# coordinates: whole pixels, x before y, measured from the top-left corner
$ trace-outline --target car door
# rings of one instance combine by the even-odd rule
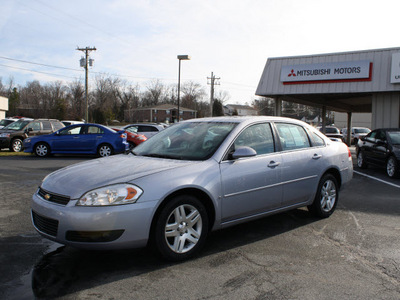
[[[281,154],[276,152],[275,142],[270,123],[260,123],[248,127],[242,131],[235,140],[232,146],[232,151],[241,147],[245,146],[253,148],[258,154],[252,157],[236,159],[227,159],[221,162],[220,167],[223,195],[222,200],[222,222],[224,223],[236,220],[241,218],[245,218],[279,208],[281,203],[282,192],[281,179]]]
[[[84,127],[78,124],[77,126],[69,127],[62,129],[54,136],[51,147],[53,151],[68,152],[73,152],[81,150],[81,133]]]
[[[41,121],[42,125],[42,127],[40,131],[40,135],[44,135],[51,134],[53,132],[52,127],[50,121],[49,121],[43,120],[45,121]]]
[[[137,125],[138,130],[136,131],[140,134],[141,134],[145,135],[148,139],[149,138],[153,136],[159,132],[159,131],[156,127],[149,125]]]
[[[83,135],[81,135],[81,145],[82,151],[88,152],[91,153],[95,153],[97,150],[97,146],[103,141],[105,133],[103,129],[100,127],[92,125],[87,125]]]
[[[307,202],[314,194],[317,188],[322,167],[324,147],[313,147],[307,132],[303,126],[289,123],[275,123],[276,128],[278,133],[282,149],[281,155],[282,185],[283,189],[282,206],[285,207]]]
[[[40,132],[42,128],[41,126],[41,122],[39,121],[33,121],[29,123],[26,128],[26,133],[29,137],[36,136],[40,135]]]
[[[381,130],[377,130],[375,137],[375,139],[373,143],[371,143],[370,152],[370,161],[375,164],[380,165],[385,165],[388,153],[387,144],[387,139],[385,131]]]

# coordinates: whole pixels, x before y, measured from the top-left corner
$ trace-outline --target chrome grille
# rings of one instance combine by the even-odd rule
[[[37,192],[40,197],[47,201],[63,205],[67,205],[70,200],[70,197],[62,195],[51,193],[39,187],[38,192]]]

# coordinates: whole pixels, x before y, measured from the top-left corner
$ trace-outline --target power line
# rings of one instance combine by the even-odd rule
[[[1,64],[0,65],[1,66],[14,69],[22,70],[32,72],[39,73],[47,75],[62,77],[77,79],[78,78],[70,76],[57,74],[52,73],[44,72],[33,70],[17,67],[10,66]]]
[[[16,59],[0,56],[1,59],[4,59],[14,61],[30,64],[43,66],[48,67],[62,69],[68,70],[77,71],[81,72],[83,70],[70,68],[65,67],[50,65],[46,64],[38,63],[22,60]]]

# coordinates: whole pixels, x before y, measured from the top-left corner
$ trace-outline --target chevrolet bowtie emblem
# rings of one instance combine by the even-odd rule
[[[44,197],[47,201],[48,200],[51,198],[51,195],[47,194],[45,194]]]

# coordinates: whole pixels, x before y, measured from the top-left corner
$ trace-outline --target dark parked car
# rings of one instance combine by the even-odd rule
[[[345,142],[344,137],[340,132],[340,131],[337,127],[331,126],[326,126],[325,128],[325,132],[324,134],[332,140],[336,141],[340,141]],[[317,127],[318,130],[322,132],[322,127]]]
[[[400,177],[400,172],[399,168],[400,160],[400,128],[393,129],[378,129],[374,130],[364,137],[358,140],[357,149],[357,163],[360,168],[365,168],[370,164],[387,168],[386,169],[387,175],[390,177]]]
[[[28,138],[24,142],[25,152],[34,153],[38,156],[43,157],[53,154],[97,154],[102,157],[127,151],[129,148],[126,138],[126,133],[122,130],[118,132],[105,126],[97,124],[79,124],[77,125],[71,125],[60,130],[52,134]]]
[[[0,149],[8,148],[12,151],[17,152],[21,152],[23,149],[23,141],[28,137],[50,134],[64,127],[64,126],[59,120],[49,119],[29,119],[23,118],[8,125],[2,129],[0,129]]]
[[[67,167],[47,176],[33,196],[31,204],[33,224],[38,232],[48,239],[75,247],[91,249],[117,249],[143,247],[148,243],[168,260],[181,260],[189,258],[200,250],[210,231],[224,228],[272,214],[305,206],[316,216],[327,218],[333,213],[339,200],[339,190],[351,180],[353,172],[351,153],[344,143],[331,141],[312,127],[298,120],[276,117],[217,117],[184,121],[167,128],[134,149],[131,154],[93,160]]]

